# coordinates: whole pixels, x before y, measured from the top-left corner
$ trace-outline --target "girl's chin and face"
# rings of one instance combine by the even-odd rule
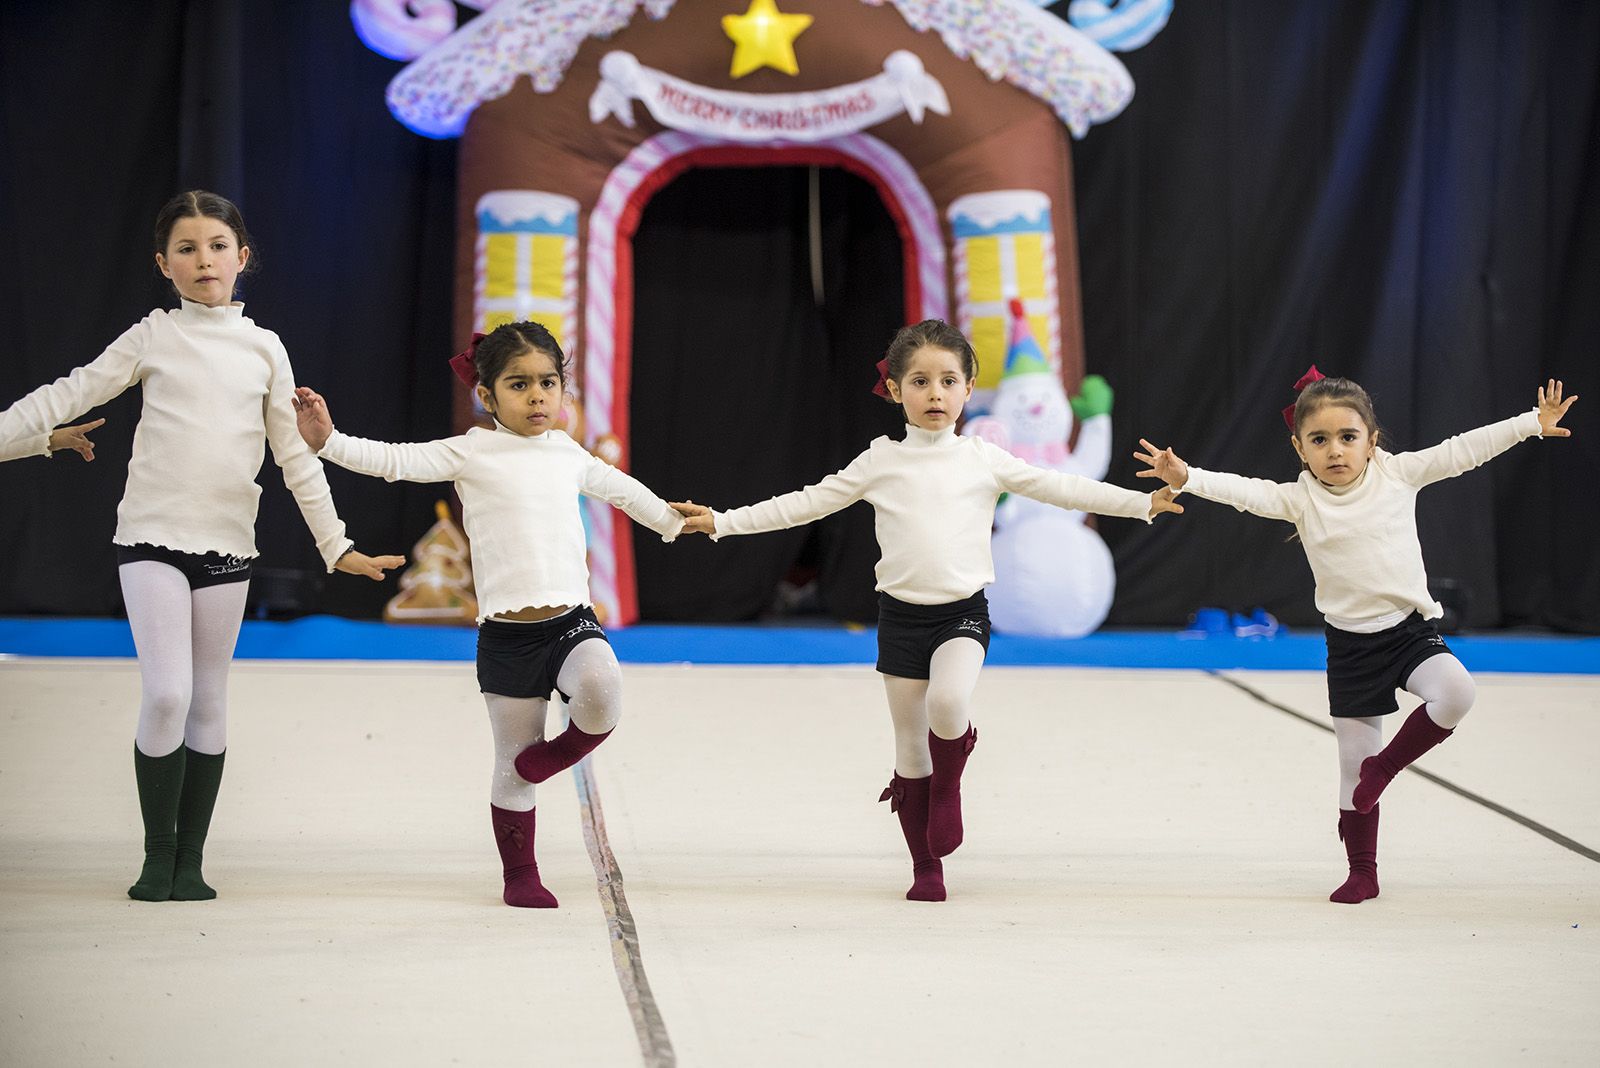
[[[177,220],[169,234],[166,251],[156,254],[158,267],[185,300],[211,307],[222,307],[232,302],[236,279],[249,261],[250,249],[239,245],[233,229],[221,220],[205,216],[193,216]]]
[[[973,390],[973,383],[967,379],[960,357],[951,351],[925,345],[912,354],[900,379],[887,383],[891,398],[902,406],[909,424],[925,430],[937,431],[955,426]]]
[[[1325,405],[1308,414],[1301,422],[1293,441],[1295,449],[1314,477],[1328,486],[1339,487],[1351,484],[1361,477],[1376,448],[1376,436],[1356,409],[1334,405]]]
[[[481,384],[477,387],[480,402],[502,426],[522,436],[537,436],[554,427],[562,416],[563,384],[554,360],[549,354],[534,350],[512,358],[494,382],[492,391]]]

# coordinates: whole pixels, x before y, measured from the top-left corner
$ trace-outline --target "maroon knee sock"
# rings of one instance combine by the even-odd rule
[[[514,760],[515,769],[522,778],[532,783],[539,783],[575,764],[604,741],[612,731],[595,734],[586,733],[569,721],[567,728],[553,739],[538,742],[525,748]]]
[[[523,812],[507,810],[491,804],[492,823],[503,866],[504,882],[503,900],[507,905],[529,908],[558,908],[558,900],[540,881],[535,854],[536,808]]]
[[[1360,767],[1359,780],[1353,794],[1353,805],[1358,814],[1372,810],[1384,790],[1399,772],[1453,734],[1453,730],[1440,727],[1427,715],[1425,703],[1416,708],[1390,742],[1381,752],[1364,760]]]
[[[889,785],[880,796],[879,801],[889,800],[892,812],[896,813],[913,862],[913,884],[905,895],[908,900],[927,901],[944,901],[946,897],[941,861],[933,856],[929,850],[927,839],[929,786],[932,777],[908,779],[894,773]]]
[[[957,739],[941,739],[930,730],[929,741],[933,770],[930,783],[928,829],[928,845],[933,857],[942,857],[953,852],[963,842],[963,828],[960,793],[960,780],[969,755],[976,744],[976,729],[969,724],[967,731]]]
[[[1349,810],[1340,810],[1338,824],[1339,834],[1344,843],[1349,866],[1349,873],[1346,881],[1330,895],[1330,901],[1338,903],[1357,903],[1379,896],[1377,873],[1377,844],[1379,820],[1379,809],[1375,806],[1370,812],[1364,814]]]

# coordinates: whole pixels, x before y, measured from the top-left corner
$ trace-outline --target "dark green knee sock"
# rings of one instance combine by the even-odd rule
[[[145,861],[138,881],[127,890],[131,899],[147,901],[166,901],[171,895],[176,854],[176,828],[179,800],[185,775],[185,747],[181,745],[171,753],[160,757],[147,756],[135,746],[134,757],[136,780],[145,833],[144,841]]]
[[[174,900],[208,900],[216,897],[216,891],[204,882],[201,869],[203,850],[222,776],[225,754],[206,754],[190,749],[187,753],[185,774],[176,817],[176,861],[170,897]]]

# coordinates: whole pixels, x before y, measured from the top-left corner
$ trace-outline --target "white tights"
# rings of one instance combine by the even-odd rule
[[[1441,653],[1424,660],[1405,681],[1404,689],[1423,700],[1428,717],[1441,728],[1454,729],[1470,710],[1475,698],[1475,686],[1468,672],[1455,656]],[[1383,717],[1359,718],[1334,718],[1333,723],[1338,746],[1340,771],[1339,804],[1341,809],[1353,810],[1353,792],[1359,780],[1359,771],[1362,761],[1383,749]],[[1403,716],[1410,714],[1403,711],[1395,714]]]
[[[513,761],[524,748],[544,739],[548,702],[545,698],[520,698],[484,693],[493,734],[494,762],[491,783],[491,804],[510,811],[527,811],[535,807],[535,786],[517,774]],[[586,733],[599,734],[614,729],[621,715],[621,672],[609,642],[590,638],[573,647],[557,675],[557,688],[572,698],[567,707],[570,720]]]
[[[921,778],[933,773],[927,735],[930,730],[941,739],[961,738],[969,726],[971,697],[985,659],[985,650],[979,642],[963,637],[950,639],[938,646],[931,659],[929,680],[882,675],[894,729],[896,753],[895,770],[902,778]]]
[[[239,581],[192,590],[180,570],[159,561],[141,560],[120,565],[119,577],[140,666],[141,704],[135,742],[140,752],[152,757],[170,755],[181,743],[198,752],[215,755],[225,750],[227,677],[242,620],[249,582]]]

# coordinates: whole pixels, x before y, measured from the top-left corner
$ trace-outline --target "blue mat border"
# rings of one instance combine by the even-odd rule
[[[1184,639],[1169,631],[1104,631],[1079,639],[1040,639],[995,634],[987,661],[994,665],[1323,671],[1326,651],[1320,631],[1286,632],[1273,639]],[[876,652],[874,629],[867,627],[716,626],[651,624],[611,630],[608,634],[620,660],[632,663],[770,664],[873,664]],[[311,616],[289,621],[245,620],[235,657],[242,659],[473,661],[476,633],[472,628],[397,625],[327,616]],[[1449,636],[1448,642],[1470,671],[1600,675],[1600,637],[1491,633]],[[135,652],[125,619],[0,617],[0,655],[40,657],[131,657]]]

